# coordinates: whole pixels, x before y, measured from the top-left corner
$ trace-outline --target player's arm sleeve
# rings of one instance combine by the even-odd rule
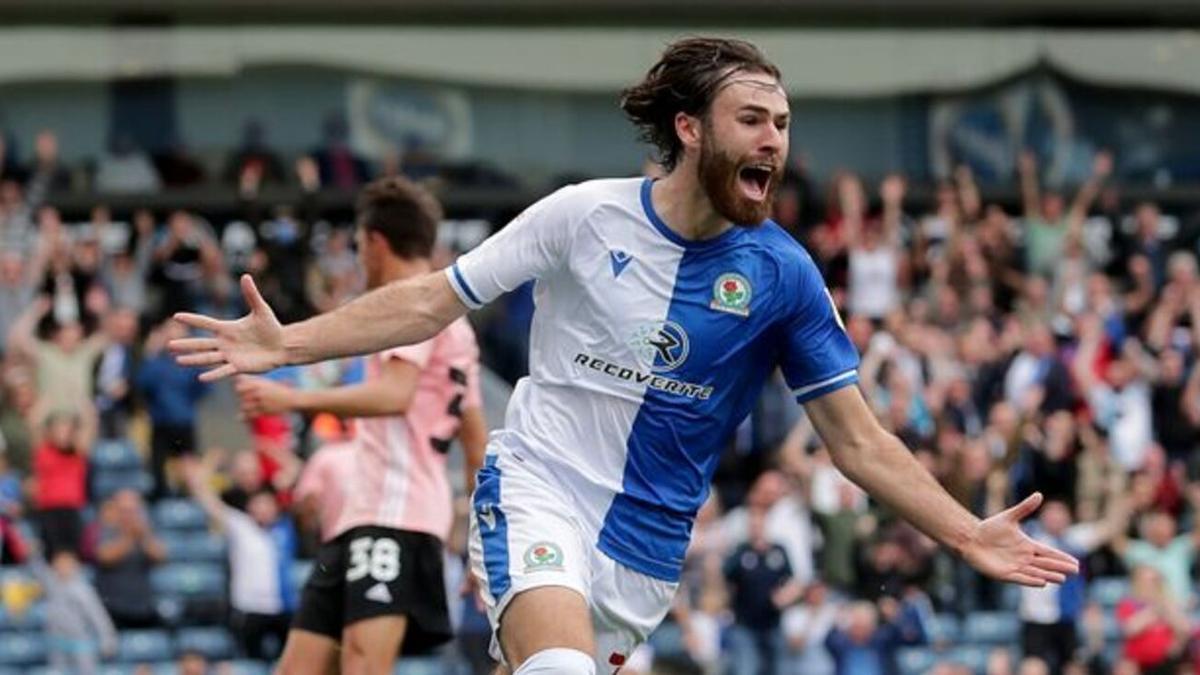
[[[565,264],[577,217],[578,201],[575,187],[569,185],[532,205],[500,231],[460,258],[445,271],[451,287],[468,308],[477,309],[528,281],[546,276]]]
[[[805,253],[792,278],[793,289],[787,296],[791,305],[784,310],[785,321],[783,326],[781,368],[787,383],[800,404],[858,382],[859,355],[845,330],[832,299],[816,267]]]

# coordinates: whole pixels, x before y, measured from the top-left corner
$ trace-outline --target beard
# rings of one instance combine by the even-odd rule
[[[698,171],[699,180],[710,202],[717,213],[737,226],[746,227],[756,227],[770,217],[776,191],[782,176],[782,171],[772,171],[763,188],[764,195],[761,200],[752,199],[743,192],[739,170],[744,164],[711,140],[712,134],[707,134],[701,143]]]

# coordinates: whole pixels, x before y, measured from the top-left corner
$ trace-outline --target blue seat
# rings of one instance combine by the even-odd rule
[[[157,503],[153,509],[153,519],[158,528],[165,530],[205,530],[208,526],[207,516],[199,505],[187,499],[166,499]]]
[[[29,630],[38,631],[44,626],[47,605],[43,602],[36,602],[20,613],[10,613],[4,605],[0,603],[0,630]]]
[[[902,675],[923,675],[936,663],[936,656],[932,650],[926,648],[916,647],[914,648],[902,648],[897,653],[897,662]]]
[[[41,633],[31,632],[6,632],[0,634],[0,664],[8,666],[37,665],[45,661],[47,650],[45,637]]]
[[[264,662],[251,660],[236,660],[227,663],[230,675],[268,675],[270,671],[268,667]]]
[[[1107,609],[1115,607],[1120,600],[1128,595],[1130,587],[1129,580],[1123,577],[1099,577],[1091,581],[1088,590],[1089,598]]]
[[[89,457],[91,466],[97,469],[120,470],[132,470],[141,469],[143,465],[141,457],[130,442],[119,440],[105,440],[96,444]]]
[[[940,613],[933,617],[928,628],[930,635],[930,641],[937,644],[953,644],[959,642],[961,631],[961,626],[959,620],[955,615],[947,613]]]
[[[951,663],[965,666],[975,672],[981,672],[985,669],[990,648],[977,645],[963,645],[955,648],[946,653],[943,657],[937,659],[937,663]]]
[[[223,566],[213,563],[170,563],[154,569],[151,573],[151,585],[159,595],[189,598],[201,598],[224,597],[226,585],[226,576]]]
[[[407,657],[400,660],[395,666],[393,670],[393,675],[441,675],[447,670],[445,662],[441,659],[437,657],[427,656],[419,657]]]
[[[1020,624],[1018,619],[1014,614],[1005,612],[978,612],[968,615],[963,626],[962,640],[967,643],[984,644],[1014,644],[1018,640],[1020,629]]]
[[[219,563],[226,560],[228,552],[227,543],[224,537],[210,532],[203,532],[183,533],[176,531],[166,531],[160,537],[167,550],[169,560],[176,562],[202,562]]]
[[[120,632],[119,637],[118,660],[127,663],[140,663],[170,660],[174,655],[173,643],[167,632],[162,630],[131,630]]]
[[[103,469],[95,472],[92,477],[92,490],[97,501],[103,501],[122,490],[131,489],[143,495],[149,494],[153,487],[153,480],[148,473],[140,469]]]
[[[210,660],[223,660],[229,658],[234,653],[234,643],[228,631],[224,628],[211,627],[183,628],[176,635],[176,652],[193,651],[203,654]]]

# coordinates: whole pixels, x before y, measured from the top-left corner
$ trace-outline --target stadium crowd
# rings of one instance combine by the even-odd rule
[[[821,269],[861,357],[861,388],[878,415],[965,506],[982,517],[1040,490],[1047,500],[1028,528],[1034,536],[1081,557],[1084,573],[1060,586],[1020,590],[989,582],[870,500],[838,473],[780,379],[731,440],[695,530],[676,607],[664,627],[625,665],[624,672],[785,673],[864,675],[919,672],[1008,674],[1200,672],[1200,616],[1193,587],[1200,502],[1200,237],[1185,215],[1164,215],[1154,202],[1127,203],[1113,179],[1114,157],[1101,152],[1090,178],[1069,195],[1040,185],[1037,158],[1026,152],[1019,162],[1020,211],[986,202],[967,168],[937,184],[930,204],[917,204],[902,175],[885,176],[876,189],[850,170],[834,174],[824,195],[799,163],[780,184],[775,220],[805,244]],[[178,672],[205,673],[208,661],[252,673],[277,655],[315,544],[326,472],[337,472],[336,445],[347,433],[337,420],[282,416],[247,420],[250,443],[234,450],[201,446],[201,425],[231,422],[198,413],[211,391],[163,350],[184,328],[168,319],[178,309],[233,316],[243,312],[235,278],[249,271],[284,322],[336,306],[362,289],[350,223],[327,222],[314,197],[325,187],[353,188],[381,171],[437,175],[430,157],[373,168],[346,147],[344,129],[331,122],[321,151],[299,158],[288,172],[255,123],[221,175],[240,197],[241,218],[215,223],[187,210],[115,214],[98,202],[85,222],[64,223],[53,198],[86,182],[99,193],[142,192],[201,180],[204,172],[179,149],[155,162],[121,138],[84,178],[61,165],[53,131],[36,136],[32,160],[22,165],[0,140],[0,520],[3,605],[0,609],[0,668],[51,664],[61,672],[99,672],[105,662],[141,667],[178,660]],[[523,374],[531,291],[523,287],[478,317],[486,364],[511,382]],[[434,672],[489,672],[487,624],[472,597],[458,598],[461,562],[449,568],[460,637],[445,652],[409,662]],[[291,386],[313,387],[357,377],[355,362],[274,373]],[[297,204],[264,204],[259,189],[267,182],[292,183],[303,195]],[[451,558],[466,555],[462,526],[448,544]]]

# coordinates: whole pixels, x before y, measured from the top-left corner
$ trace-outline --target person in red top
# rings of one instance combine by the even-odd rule
[[[1124,658],[1137,664],[1144,675],[1153,675],[1157,673],[1175,673],[1187,639],[1189,623],[1188,617],[1166,590],[1160,573],[1149,566],[1136,566],[1131,573],[1131,596],[1120,601],[1116,608],[1116,615],[1125,639],[1123,650]]]
[[[78,413],[53,412],[47,416],[43,424],[33,426],[38,435],[34,440],[33,476],[34,482],[32,494],[37,519],[47,556],[51,558],[59,551],[68,551],[79,555],[83,529],[81,512],[87,503],[87,474],[88,454],[95,438],[97,425],[95,408],[88,402],[80,405]]]

